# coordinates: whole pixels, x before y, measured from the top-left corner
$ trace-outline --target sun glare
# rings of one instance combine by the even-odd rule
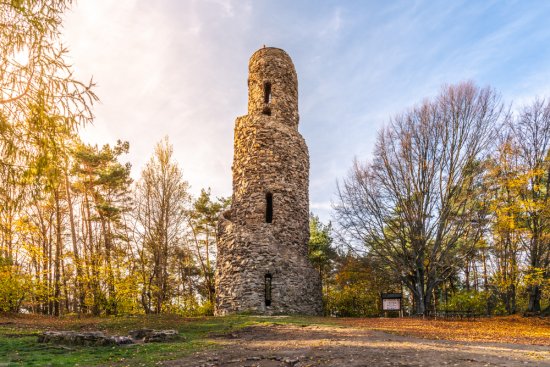
[[[17,50],[12,54],[12,58],[13,62],[17,64],[19,66],[27,66],[29,62],[29,50],[26,46],[23,49]]]

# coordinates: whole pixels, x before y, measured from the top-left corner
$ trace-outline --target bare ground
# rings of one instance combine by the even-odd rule
[[[230,334],[211,337],[223,347],[219,349],[199,352],[182,359],[163,363],[164,366],[187,366],[220,367],[255,366],[268,367],[343,366],[349,367],[368,366],[534,366],[539,367],[550,366],[550,348],[546,345],[536,345],[469,341],[432,340],[394,334],[372,329],[335,326],[301,326],[272,324],[249,327]]]

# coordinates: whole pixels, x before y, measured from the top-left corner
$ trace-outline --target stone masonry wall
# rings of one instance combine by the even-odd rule
[[[320,280],[318,274],[307,258],[307,245],[309,238],[309,157],[307,147],[304,140],[298,131],[298,101],[296,72],[289,56],[282,50],[274,48],[262,48],[251,57],[249,65],[249,101],[248,115],[237,118],[235,128],[232,207],[220,218],[216,278],[216,314],[220,315],[238,312],[250,312],[266,314],[320,314],[322,310]],[[266,221],[266,194],[272,195],[273,212],[271,224]],[[266,305],[266,275],[271,276],[271,305]],[[270,87],[270,98],[266,97],[266,82]]]

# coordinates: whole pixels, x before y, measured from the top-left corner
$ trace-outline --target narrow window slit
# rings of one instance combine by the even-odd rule
[[[269,273],[268,272],[265,276],[265,305],[267,306],[271,306],[272,296],[271,298],[272,284],[272,275]]]
[[[272,223],[273,217],[273,197],[272,193],[266,193],[266,208],[265,217],[266,223]]]
[[[264,103],[269,104],[271,100],[271,83],[269,82],[265,82],[264,85]]]

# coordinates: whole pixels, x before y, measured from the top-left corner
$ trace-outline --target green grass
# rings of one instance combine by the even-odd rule
[[[33,316],[26,317],[2,318],[0,324],[0,367],[9,366],[84,366],[103,365],[126,366],[153,366],[160,361],[176,359],[193,352],[207,348],[216,348],[217,342],[208,339],[209,335],[229,333],[248,326],[266,324],[295,324],[299,325],[326,324],[328,319],[305,317],[285,317],[281,318],[246,316],[239,316],[196,318],[184,318],[171,315],[162,316],[115,317],[97,318],[63,318],[59,319]],[[99,330],[112,335],[126,335],[129,330],[144,327],[162,329],[176,329],[180,332],[177,340],[169,342],[110,347],[65,346],[37,343],[37,335],[46,330]]]

